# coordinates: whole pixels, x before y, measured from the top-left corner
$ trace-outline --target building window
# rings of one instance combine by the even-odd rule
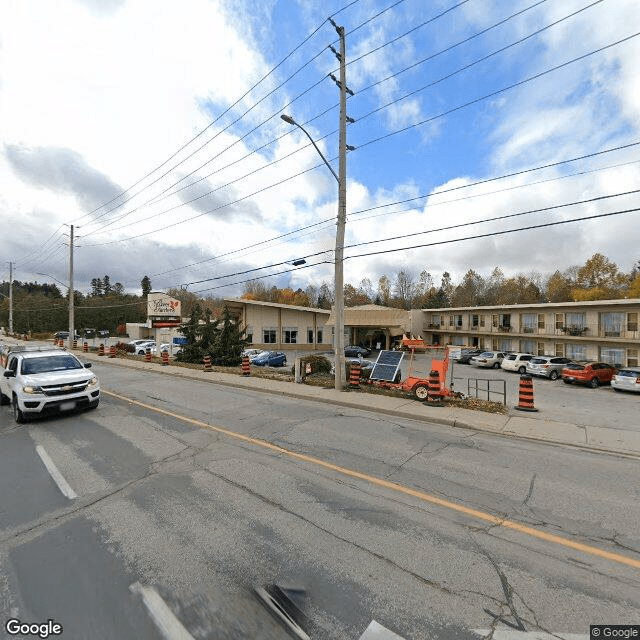
[[[512,350],[512,340],[510,339],[501,339],[499,343],[499,350],[503,352],[507,352]]]
[[[314,333],[313,328],[308,328],[307,331],[307,343],[309,344],[313,344],[314,340]]]
[[[479,326],[479,315],[477,314],[472,314],[471,317],[471,326],[474,327],[474,328]]]
[[[585,329],[586,325],[586,313],[566,313],[566,326],[570,331],[575,329],[580,331]]]
[[[606,348],[601,348],[601,355],[600,359],[601,361],[612,365],[619,368],[623,366],[624,354],[624,349]]]
[[[289,327],[284,327],[283,330],[283,342],[286,344],[293,344],[297,343],[297,336],[298,332],[297,328]]]
[[[456,346],[462,346],[465,344],[465,340],[463,336],[454,336],[453,339],[453,345]]]
[[[463,323],[463,316],[461,315],[455,315],[454,318],[455,326],[459,328],[461,328]]]
[[[437,328],[441,327],[442,319],[441,315],[432,315],[432,328]]]
[[[485,327],[485,315],[480,315],[480,327]]]
[[[534,354],[536,351],[536,343],[532,340],[520,340],[520,351],[524,353]]]
[[[608,313],[601,313],[601,326],[605,337],[619,337],[623,326],[625,314],[620,312],[612,312]]]
[[[492,326],[495,328],[497,328],[499,324],[499,317],[497,314],[493,314],[492,317]]]
[[[246,336],[247,338],[250,343],[253,343],[253,326],[248,326],[246,330]]]
[[[323,333],[322,329],[318,329],[317,332],[317,344],[322,344],[323,340]]]
[[[555,343],[555,356],[558,357],[564,357],[564,346],[566,346],[562,343]]]
[[[576,361],[587,361],[586,346],[584,345],[568,344],[566,350],[566,357]]]
[[[540,330],[544,330],[545,328],[545,314],[541,313],[543,314],[538,314],[538,329]]]
[[[543,342],[538,342],[537,345],[537,351],[536,355],[541,356],[545,355],[546,352],[545,347],[545,343]]]
[[[564,314],[562,313],[556,313],[555,316],[555,329],[559,331],[561,331],[565,324],[564,318]]]
[[[627,331],[634,332],[638,331],[638,313],[634,312],[627,314]]]
[[[277,330],[274,328],[263,328],[263,343],[268,344],[276,344],[276,338]]]
[[[492,350],[497,351],[499,350],[498,340],[494,338],[493,340],[492,338]]]
[[[523,313],[521,320],[521,331],[524,333],[535,333],[538,326],[538,315],[534,313]]]
[[[449,317],[449,326],[454,326],[454,317],[455,316],[451,315]]]
[[[639,349],[627,349],[627,366],[638,366],[639,358]]]

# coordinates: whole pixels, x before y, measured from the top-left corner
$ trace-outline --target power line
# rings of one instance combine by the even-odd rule
[[[537,79],[562,68],[630,40],[638,36],[640,32],[636,33],[560,64],[512,84],[423,120],[358,145],[359,149],[369,145],[386,139],[450,114],[499,94]],[[219,206],[207,211],[174,223],[149,231],[134,235],[128,238],[100,243],[86,246],[98,246],[108,244],[112,244],[150,235],[218,211],[222,209],[247,199],[315,169],[324,165],[320,163],[308,169],[291,176],[231,202]],[[138,223],[163,214],[160,213],[138,221]],[[243,176],[247,178],[258,170]]]
[[[404,204],[410,202],[481,185],[545,169],[552,168],[591,158],[640,145],[640,140],[630,143],[579,156],[518,171],[507,174],[435,191],[431,193],[402,200],[355,211],[348,215],[350,219],[360,214],[399,204]],[[153,277],[170,273],[209,262],[267,244],[306,230],[312,229],[329,222],[334,223],[335,218],[331,217],[320,221],[259,242],[206,259],[193,263],[150,275]],[[552,178],[547,181],[557,180],[582,174],[578,173],[570,176],[561,176]],[[531,186],[538,183],[529,183],[524,185],[518,185],[509,189]],[[621,166],[628,163],[592,170],[598,171]],[[482,195],[490,195],[497,192],[491,192],[486,194],[479,194],[468,197],[478,197]],[[437,205],[449,203],[454,201],[448,201]]]
[[[78,219],[80,220],[93,214],[116,200],[127,193],[163,167],[168,163],[193,142],[196,140],[228,113],[281,66],[287,60],[299,49],[305,44],[323,27],[327,20],[325,19],[306,38],[291,51],[277,64],[239,98],[203,129],[184,144],[166,160],[145,175],[125,190],[113,198]],[[355,0],[342,7],[335,15],[336,15],[357,2],[359,0]],[[173,166],[174,169],[191,156],[192,154],[183,159],[178,165]],[[120,206],[126,203],[122,202]]]
[[[345,260],[350,259],[409,250],[459,242],[468,240],[485,238],[523,231],[561,225],[576,222],[582,222],[590,220],[632,213],[640,211],[640,208],[629,209],[606,213],[602,214],[598,214],[565,220],[531,225],[514,229],[505,230],[453,239],[402,247],[383,250],[364,253],[345,257]]]

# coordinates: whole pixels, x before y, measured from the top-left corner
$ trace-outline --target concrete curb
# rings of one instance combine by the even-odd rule
[[[458,408],[432,408],[414,400],[364,394],[358,397],[367,399],[366,403],[356,401],[357,395],[335,397],[335,390],[255,377],[242,377],[231,374],[217,372],[207,373],[189,369],[168,368],[159,364],[101,357],[92,353],[80,353],[84,358],[110,365],[177,376],[184,379],[215,384],[222,386],[316,402],[327,403],[356,410],[367,411],[409,419],[415,421],[432,423],[504,437],[570,447],[597,453],[607,453],[640,459],[640,433],[609,429],[597,426],[584,426],[550,420],[537,413],[535,417],[515,416],[479,412]],[[412,411],[387,405],[397,403],[410,404]],[[373,407],[371,399],[376,398]]]
[[[442,425],[504,437],[571,447],[596,453],[605,453],[640,459],[640,432],[612,429],[594,425],[579,425],[547,419],[539,413],[526,416],[494,414],[453,407],[434,408],[414,400],[353,392],[347,394],[328,389],[257,377],[244,377],[226,373],[201,371],[119,358],[114,359],[94,353],[77,350],[74,354],[86,360],[143,371],[173,375],[182,379],[215,384],[222,386],[334,405],[352,409],[399,417],[415,421]],[[13,340],[16,345],[23,341]]]

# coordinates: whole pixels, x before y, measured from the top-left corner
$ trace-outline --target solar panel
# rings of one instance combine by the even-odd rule
[[[383,351],[379,354],[370,376],[371,379],[393,382],[394,381],[404,355],[402,352],[394,351]]]

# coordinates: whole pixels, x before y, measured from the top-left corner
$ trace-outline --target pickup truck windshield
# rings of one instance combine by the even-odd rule
[[[53,355],[51,356],[32,358],[27,358],[22,361],[21,373],[26,375],[39,373],[83,368],[80,362],[74,357],[70,355]]]

